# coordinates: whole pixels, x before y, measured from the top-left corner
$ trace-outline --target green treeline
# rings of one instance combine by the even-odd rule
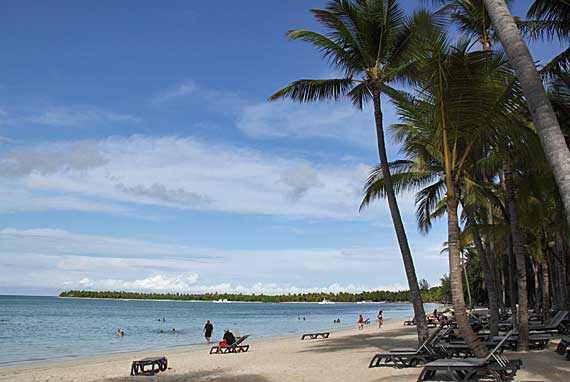
[[[362,292],[357,294],[349,293],[312,293],[277,295],[251,294],[252,295],[242,294],[216,293],[200,294],[168,293],[147,293],[116,291],[89,291],[71,290],[60,293],[59,297],[92,298],[127,299],[173,300],[198,301],[210,301],[224,299],[232,301],[247,302],[286,303],[284,302],[319,302],[325,299],[335,302],[381,301],[392,302],[399,302],[410,301],[410,291],[378,291]],[[440,302],[444,303],[448,302],[447,292],[445,287],[438,286],[422,290],[423,302]]]

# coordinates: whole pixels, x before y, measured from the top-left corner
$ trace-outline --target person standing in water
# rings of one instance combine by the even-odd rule
[[[363,330],[364,328],[364,319],[362,315],[360,313],[358,321],[358,330]]]
[[[208,344],[210,344],[213,331],[213,324],[208,319],[204,327],[204,333]]]
[[[378,322],[378,328],[382,328],[381,327],[383,324],[383,312],[384,311],[380,310],[377,316]]]

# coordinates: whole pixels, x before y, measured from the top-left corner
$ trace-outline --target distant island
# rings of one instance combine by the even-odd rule
[[[313,303],[320,302],[324,300],[342,303],[354,303],[363,301],[374,302],[405,302],[410,301],[410,291],[373,291],[357,293],[310,293],[279,295],[214,293],[202,294],[167,293],[147,293],[116,291],[95,291],[71,290],[60,293],[59,297],[70,298],[128,299],[191,301],[216,301],[225,300],[235,302],[293,303],[300,303],[304,302]],[[446,303],[450,300],[448,288],[440,286],[422,289],[423,302],[435,302]]]

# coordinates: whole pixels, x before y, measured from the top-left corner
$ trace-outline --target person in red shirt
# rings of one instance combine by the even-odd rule
[[[358,329],[361,330],[365,329],[364,328],[364,319],[362,315],[359,315],[358,325]]]

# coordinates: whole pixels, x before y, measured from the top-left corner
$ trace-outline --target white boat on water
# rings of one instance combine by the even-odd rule
[[[329,301],[324,298],[321,302],[320,302],[317,304],[324,305],[335,304],[335,302],[331,301]]]
[[[219,300],[214,300],[211,302],[216,303],[231,303],[231,301],[227,299],[221,299]]]
[[[355,303],[358,304],[383,304],[387,302],[385,301],[381,301],[377,302],[375,301],[366,300],[362,301],[359,301]]]

